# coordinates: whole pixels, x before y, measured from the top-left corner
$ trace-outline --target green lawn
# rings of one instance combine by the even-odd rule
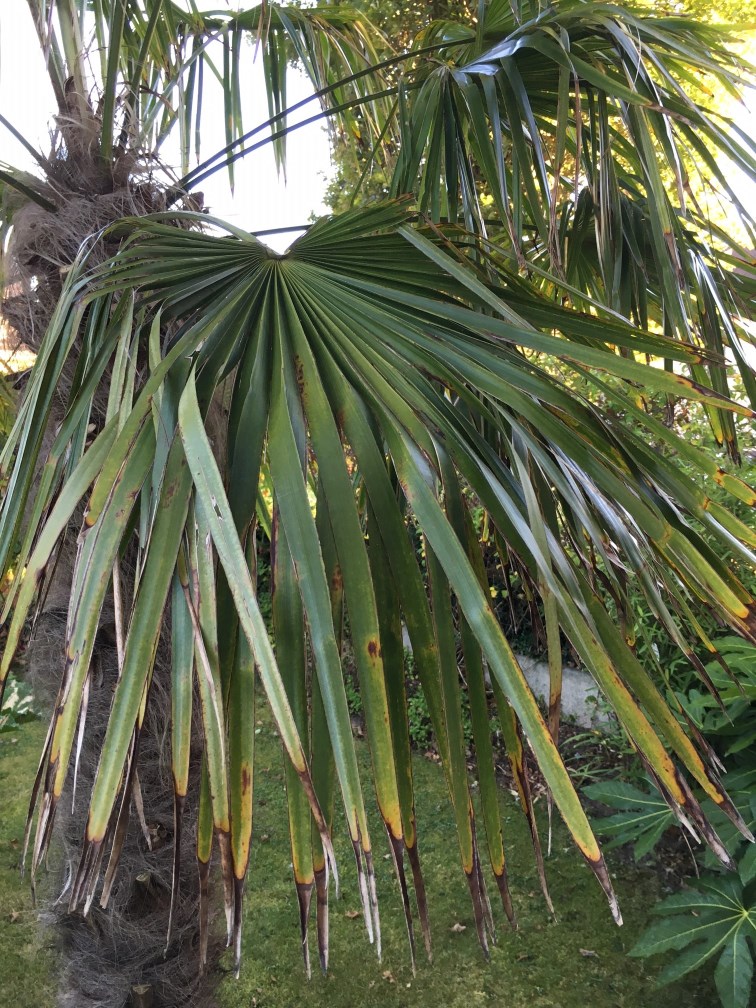
[[[51,949],[52,939],[37,927],[37,913],[32,904],[28,881],[20,877],[18,869],[29,793],[41,747],[44,741],[45,727],[41,720],[24,725],[18,732],[0,735],[0,889],[0,1002],[10,1008],[51,1008],[54,1004],[54,954]]]
[[[479,950],[440,767],[424,758],[414,760],[421,855],[431,907],[434,947],[432,965],[420,951],[417,975],[412,977],[398,892],[381,832],[374,826],[383,928],[383,960],[380,964],[366,938],[361,917],[351,854],[343,843],[338,848],[343,897],[331,907],[331,967],[327,978],[319,974],[314,928],[310,938],[314,977],[306,982],[299,945],[298,916],[289,862],[284,783],[279,746],[267,722],[258,737],[260,761],[255,783],[258,804],[254,834],[267,840],[254,845],[241,977],[224,981],[220,997],[222,1008],[349,1008],[353,1006],[466,1008],[484,1005],[518,1008],[677,1008],[683,998],[687,1004],[710,1008],[718,1002],[711,983],[693,978],[660,990],[655,987],[655,965],[625,956],[644,928],[660,887],[655,873],[611,862],[625,923],[615,927],[601,891],[559,822],[546,871],[559,922],[550,919],[542,900],[526,825],[513,797],[503,793],[502,804],[513,896],[520,927],[512,933],[498,905],[499,942],[487,964]],[[490,896],[499,899],[492,884]]]
[[[258,736],[258,768],[255,782],[257,809],[242,971],[239,980],[224,979],[219,996],[220,1008],[405,1008],[474,1008],[479,1005],[536,1008],[674,1008],[681,1003],[709,1008],[717,1002],[711,985],[694,977],[661,991],[654,986],[654,965],[625,957],[645,924],[659,888],[655,874],[612,864],[626,925],[615,927],[598,886],[559,826],[547,871],[559,922],[550,921],[541,898],[524,822],[509,794],[502,797],[513,894],[521,928],[512,933],[497,906],[500,940],[487,964],[478,948],[439,767],[420,757],[415,762],[422,859],[431,905],[434,945],[433,964],[420,957],[415,978],[410,971],[403,918],[380,830],[374,826],[383,927],[384,959],[379,964],[365,937],[358,902],[351,854],[343,842],[338,846],[343,898],[332,902],[331,969],[327,978],[320,975],[312,934],[313,979],[306,982],[299,947],[296,901],[291,880],[280,745],[266,719]],[[16,868],[22,837],[28,787],[17,784],[23,774],[29,782],[43,737],[43,726],[39,721],[0,739],[0,783],[3,813],[0,825],[0,987],[3,1003],[18,1008],[52,1006],[54,963],[50,937],[38,933],[26,882],[20,879]]]

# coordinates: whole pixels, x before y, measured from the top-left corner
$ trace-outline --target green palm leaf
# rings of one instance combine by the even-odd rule
[[[462,738],[454,623],[459,621],[473,709],[486,845],[506,911],[511,913],[487,726],[486,664],[539,860],[540,848],[522,762],[522,734],[527,737],[561,815],[620,918],[603,858],[547,725],[493,611],[480,544],[472,533],[467,497],[484,508],[501,561],[514,556],[552,612],[552,637],[561,627],[616,709],[625,730],[650,764],[665,800],[699,827],[720,857],[728,857],[682,775],[686,769],[747,835],[705,752],[698,752],[625,642],[591,574],[594,549],[619,600],[631,571],[664,626],[675,627],[668,608],[707,606],[746,636],[755,637],[753,601],[689,521],[705,519],[709,534],[729,544],[738,530],[712,513],[672,461],[640,451],[607,416],[554,377],[556,371],[605,374],[608,403],[631,381],[746,413],[712,390],[617,352],[614,336],[642,347],[645,334],[614,319],[602,339],[593,317],[542,299],[532,319],[439,235],[413,228],[401,201],[319,222],[282,257],[238,229],[217,233],[177,229],[158,218],[127,222],[132,234],[118,257],[89,272],[77,266],[42,347],[36,388],[17,424],[4,519],[12,543],[32,489],[17,467],[37,467],[48,380],[60,372],[87,308],[86,335],[93,348],[147,347],[147,372],[134,389],[123,366],[113,369],[108,425],[87,449],[73,420],[90,415],[92,384],[75,384],[51,458],[40,517],[56,501],[30,555],[28,585],[22,582],[3,669],[7,668],[38,579],[79,499],[90,489],[69,615],[69,652],[54,730],[48,742],[34,865],[44,856],[83,704],[88,651],[118,555],[133,548],[139,555],[111,721],[104,741],[72,903],[90,905],[107,846],[115,869],[153,669],[163,610],[173,607],[173,767],[177,824],[186,798],[192,674],[197,678],[204,750],[198,837],[205,947],[210,844],[219,844],[229,932],[238,949],[253,808],[254,679],[258,675],[287,753],[292,851],[305,950],[312,888],[317,890],[320,963],[327,964],[327,863],[334,868],[331,835],[332,766],[356,859],[367,931],[381,950],[374,854],[344,688],[343,621],[356,659],[379,811],[388,833],[413,944],[407,856],[426,944],[429,940],[410,765],[401,653],[401,621],[407,626],[442,759],[481,944],[493,930]],[[259,475],[272,493],[273,626],[266,626],[255,593]],[[684,362],[700,357],[691,345],[658,335],[653,342]],[[415,526],[424,539],[429,592],[410,536]],[[215,400],[222,393],[227,421],[211,446]],[[672,488],[679,488],[682,511],[669,503]]]
[[[639,17],[605,4],[567,3],[552,5],[520,24],[497,4],[488,5],[477,31],[469,27],[445,63],[429,59],[406,78],[400,111],[402,142],[392,181],[392,193],[416,192],[421,210],[434,220],[464,221],[469,230],[490,235],[493,246],[519,268],[543,268],[545,293],[566,295],[565,284],[638,322],[716,351],[720,362],[691,370],[692,377],[722,392],[728,386],[721,356],[725,346],[733,353],[749,396],[755,389],[731,318],[748,314],[754,291],[750,249],[756,237],[754,218],[729,184],[725,159],[751,177],[756,163],[754,142],[685,93],[703,80],[731,92],[754,72],[726,50],[727,35],[688,19]],[[690,183],[697,173],[694,158],[706,166],[707,182],[723,192],[742,225],[744,245],[718,228],[714,241]],[[715,437],[736,459],[738,450],[733,416],[711,404],[707,410]],[[737,261],[737,276],[727,264]]]

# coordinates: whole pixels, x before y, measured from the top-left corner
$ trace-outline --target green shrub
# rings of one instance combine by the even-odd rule
[[[638,956],[650,956],[666,952],[678,953],[660,974],[659,984],[669,983],[707,964],[714,966],[714,980],[724,1008],[746,1008],[750,1002],[753,967],[752,953],[756,950],[756,845],[748,843],[714,802],[700,795],[702,810],[737,864],[737,874],[724,874],[710,850],[695,854],[701,878],[656,906],[653,913],[664,918],[648,928],[630,954]],[[756,830],[756,714],[753,703],[756,698],[756,647],[738,638],[726,637],[716,641],[729,672],[717,661],[710,662],[705,669],[719,693],[719,699],[697,687],[678,695],[687,713],[719,756],[726,759],[730,770],[722,781],[750,831]],[[585,795],[608,806],[613,813],[595,823],[597,831],[609,838],[608,847],[633,843],[635,858],[650,854],[676,819],[659,792],[648,780],[642,789],[620,780],[594,783],[582,790]]]
[[[671,896],[657,904],[653,912],[662,919],[651,926],[630,952],[631,956],[646,957],[674,950],[679,953],[659,976],[659,985],[665,985],[716,959],[714,978],[723,1008],[747,1008],[751,1001],[753,969],[753,953],[756,947],[756,848],[752,846],[748,855],[741,860],[737,876],[706,875],[681,892]]]
[[[17,729],[23,723],[34,719],[37,715],[34,705],[34,698],[31,689],[28,684],[19,679],[11,671],[6,687],[2,709],[0,709],[0,734],[8,733]]]

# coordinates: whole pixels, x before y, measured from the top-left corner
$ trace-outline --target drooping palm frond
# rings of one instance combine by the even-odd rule
[[[708,106],[712,87],[732,96],[754,79],[753,70],[727,49],[728,35],[690,19],[640,16],[614,6],[578,1],[550,5],[518,21],[507,3],[491,3],[479,25],[457,31],[458,44],[440,57],[429,57],[405,78],[399,107],[401,143],[391,193],[416,192],[421,210],[435,220],[455,221],[495,242],[523,269],[542,269],[556,298],[572,296],[566,287],[576,288],[638,323],[711,348],[721,357],[725,347],[733,355],[752,405],[756,387],[740,343],[748,335],[733,327],[732,317],[749,316],[754,291],[753,248],[756,243],[755,219],[732,185],[733,171],[752,177],[756,168],[755,141]],[[715,438],[737,458],[735,427],[727,413],[707,406]],[[710,222],[701,207],[712,193],[728,206],[741,231]],[[722,392],[728,387],[724,369],[716,366],[695,370],[692,376]],[[418,42],[454,37],[446,24],[432,26]]]
[[[576,193],[587,183],[606,216],[616,212],[617,191],[641,192],[660,204],[661,224],[673,228],[668,216],[685,210],[692,156],[700,158],[708,175],[743,213],[744,223],[752,229],[755,222],[731,189],[726,169],[715,158],[724,153],[748,173],[753,170],[753,142],[689,95],[691,88],[716,85],[736,97],[753,71],[727,48],[728,34],[690,19],[639,16],[618,7],[579,0],[552,5],[521,25],[501,15],[502,4],[488,4],[480,26],[467,28],[467,44],[452,49],[443,60],[426,59],[413,75],[425,80],[420,90],[408,97],[404,120],[413,144],[403,146],[394,185],[413,189],[418,175],[423,181],[423,208],[456,220],[462,209],[481,228],[483,219],[473,202],[465,203],[463,184],[473,162],[476,168],[475,182],[484,182],[502,223],[507,225],[514,244],[526,246],[535,239],[547,247],[554,209],[571,190]],[[607,237],[621,234],[621,228],[608,228],[609,216],[602,221]],[[671,181],[678,205],[672,206],[666,190]],[[613,293],[611,270],[605,276],[608,297]]]
[[[133,232],[116,258],[88,273],[85,255],[69,276],[1,465],[10,477],[0,516],[3,565],[20,541],[19,570],[3,616],[12,616],[0,674],[5,677],[26,618],[68,522],[86,500],[73,578],[61,688],[36,789],[39,807],[32,859],[35,871],[44,855],[74,749],[97,621],[112,590],[133,601],[123,616],[123,657],[70,903],[87,908],[94,898],[103,857],[110,848],[109,880],[118,862],[122,810],[128,807],[156,649],[167,607],[172,611],[173,768],[178,833],[185,799],[193,677],[200,702],[205,756],[197,833],[201,875],[206,880],[214,836],[219,847],[230,939],[238,943],[253,812],[254,680],[261,682],[287,753],[292,854],[305,949],[312,888],[324,907],[332,855],[329,809],[338,784],[355,856],[368,935],[381,943],[372,844],[344,689],[342,636],[349,635],[363,698],[378,806],[395,862],[414,950],[406,855],[426,941],[428,927],[415,817],[403,668],[402,623],[406,626],[443,764],[480,942],[485,948],[493,928],[462,732],[454,624],[461,634],[475,737],[485,848],[507,914],[511,913],[488,725],[487,669],[525,812],[534,824],[522,762],[526,737],[572,836],[620,916],[603,859],[555,745],[558,681],[547,725],[496,618],[471,507],[483,507],[500,563],[514,556],[544,603],[552,655],[559,652],[560,628],[595,677],[671,805],[727,863],[728,854],[704,818],[687,781],[692,779],[747,833],[719,781],[714,755],[664,698],[627,644],[606,595],[621,603],[634,576],[665,629],[687,649],[679,621],[704,606],[750,639],[756,638],[754,603],[709,543],[719,541],[752,558],[753,531],[710,503],[698,486],[609,411],[602,412],[555,375],[555,368],[599,383],[607,403],[628,410],[627,382],[751,414],[685,377],[636,362],[634,354],[653,354],[696,367],[712,354],[616,320],[556,305],[537,291],[522,307],[457,254],[436,231],[415,227],[401,202],[320,221],[283,256],[233,227],[218,235],[175,228],[169,216],[125,222]],[[33,498],[32,484],[55,385],[74,344],[85,358]],[[273,579],[273,627],[265,624],[256,597],[256,557],[262,535],[270,535]],[[110,367],[108,409],[88,447],[93,392]],[[704,474],[718,477],[713,463],[663,430]],[[319,954],[328,963],[327,915],[317,914]],[[754,490],[727,476],[729,490],[754,505]],[[222,388],[225,420],[218,426],[212,410]],[[137,555],[132,574],[120,570],[127,549]],[[271,500],[260,501],[261,475]]]

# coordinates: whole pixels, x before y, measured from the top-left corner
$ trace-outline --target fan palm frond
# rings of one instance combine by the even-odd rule
[[[164,610],[173,610],[173,760],[177,830],[185,801],[193,676],[201,707],[204,765],[199,811],[199,858],[205,878],[214,836],[219,846],[229,933],[239,951],[242,893],[249,860],[254,752],[254,678],[259,677],[288,756],[292,852],[305,947],[311,894],[316,884],[322,904],[333,859],[329,811],[335,783],[341,793],[358,872],[368,935],[381,944],[372,844],[345,693],[343,637],[349,635],[363,699],[378,808],[389,838],[414,947],[405,856],[411,871],[425,937],[428,929],[415,818],[403,669],[402,622],[406,627],[440,751],[481,945],[493,932],[462,732],[454,625],[460,630],[475,734],[485,847],[506,912],[511,912],[488,726],[487,670],[527,816],[533,817],[521,760],[526,737],[564,820],[620,918],[605,863],[555,744],[558,682],[547,724],[494,613],[481,544],[474,532],[472,507],[484,509],[497,562],[513,557],[543,602],[553,659],[563,633],[589,668],[670,804],[728,864],[728,854],[701,812],[688,780],[693,781],[748,833],[719,781],[715,755],[662,695],[625,640],[606,597],[622,605],[633,577],[668,633],[692,654],[679,622],[703,605],[743,635],[756,640],[755,604],[710,543],[720,542],[750,558],[756,538],[642,437],[572,389],[564,374],[589,378],[618,413],[628,408],[628,383],[751,416],[750,411],[684,376],[637,362],[635,355],[655,354],[695,368],[712,352],[602,316],[555,304],[541,294],[511,300],[434,228],[418,227],[402,201],[319,221],[282,256],[236,228],[214,233],[173,227],[175,214],[123,222],[128,238],[116,257],[88,272],[85,254],[71,272],[1,464],[10,477],[0,516],[4,564],[19,537],[24,578],[14,582],[4,616],[13,613],[0,674],[6,675],[26,617],[66,525],[85,500],[71,595],[61,687],[37,787],[39,809],[32,868],[41,864],[72,757],[95,628],[128,546],[138,557],[124,623],[123,659],[94,789],[71,906],[90,906],[108,847],[111,879],[119,855],[119,809],[127,807]],[[90,366],[78,375],[34,498],[31,487],[54,389],[71,348],[78,343]],[[273,626],[261,617],[254,575],[264,528],[271,539],[273,577]],[[108,407],[88,448],[94,388],[109,380]],[[686,457],[706,475],[723,479],[704,455],[689,447]],[[225,420],[211,441],[213,404],[222,388]],[[731,492],[753,505],[754,490],[726,476]],[[328,938],[318,915],[320,961],[327,963]],[[656,438],[659,424],[632,414]],[[261,475],[271,500],[260,500]]]

